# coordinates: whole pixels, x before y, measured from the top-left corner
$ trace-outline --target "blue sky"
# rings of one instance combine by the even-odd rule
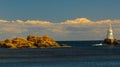
[[[119,19],[120,15],[119,16],[120,8],[119,10],[120,4],[119,5],[120,1],[120,0],[0,0],[0,19],[14,20],[19,19],[26,20],[30,19],[45,20],[55,22],[60,22],[64,21],[68,19],[74,19],[79,17],[83,17],[88,18],[92,20],[110,19]]]
[[[25,37],[30,34],[35,35],[48,35],[52,37],[56,40],[102,40],[107,37],[106,36],[107,32],[108,24],[111,23],[113,27],[114,35],[116,39],[120,39],[120,16],[120,0],[0,0],[0,40],[2,40],[8,38],[13,39],[11,38],[20,37]]]

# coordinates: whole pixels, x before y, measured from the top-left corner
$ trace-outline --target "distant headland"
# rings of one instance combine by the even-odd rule
[[[45,36],[41,36],[29,35],[29,37],[28,35],[26,39],[24,38],[19,38],[17,37],[11,40],[12,39],[7,39],[3,41],[0,41],[0,48],[50,48],[63,47],[69,47],[66,45],[62,45],[62,46],[58,44],[58,43],[54,41],[55,40],[47,35]]]

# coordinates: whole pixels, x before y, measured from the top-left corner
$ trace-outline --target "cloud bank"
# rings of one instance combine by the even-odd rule
[[[114,34],[117,39],[120,39],[119,34],[120,36],[120,19],[116,19],[112,20],[110,19],[94,21],[91,20],[86,18],[77,18],[73,20],[67,20],[63,22],[55,23],[47,21],[35,20],[28,20],[24,21],[19,19],[17,20],[8,21],[10,20],[0,20],[0,39],[2,40],[7,38],[20,37],[25,37],[30,34],[37,35],[49,35],[55,39],[56,40],[102,40],[104,39],[106,35],[106,31],[109,23],[113,24]]]

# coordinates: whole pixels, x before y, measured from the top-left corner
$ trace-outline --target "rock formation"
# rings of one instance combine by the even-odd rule
[[[110,40],[112,39],[106,39],[103,41],[103,45],[108,46],[120,46],[120,42],[118,40],[114,39]]]
[[[56,47],[60,47],[60,45],[51,38],[50,37],[46,35],[47,36],[38,36],[30,35],[26,38],[28,39],[23,38],[19,38],[17,37],[11,40],[9,39],[3,40],[5,41],[0,41],[0,48],[44,48],[49,47],[47,48]]]
[[[59,47],[59,44],[54,41],[53,39],[48,36],[47,35],[42,37],[38,36],[29,35],[27,38],[27,40],[34,43],[34,46],[41,47]]]

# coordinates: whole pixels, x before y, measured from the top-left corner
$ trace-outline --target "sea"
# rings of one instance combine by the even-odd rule
[[[101,41],[56,41],[60,44],[65,44],[73,47],[62,48],[64,47],[58,48],[38,48],[32,49],[28,48],[20,49],[1,48],[0,49],[0,67],[120,67],[120,46],[93,46],[94,44],[98,44],[103,42]]]

